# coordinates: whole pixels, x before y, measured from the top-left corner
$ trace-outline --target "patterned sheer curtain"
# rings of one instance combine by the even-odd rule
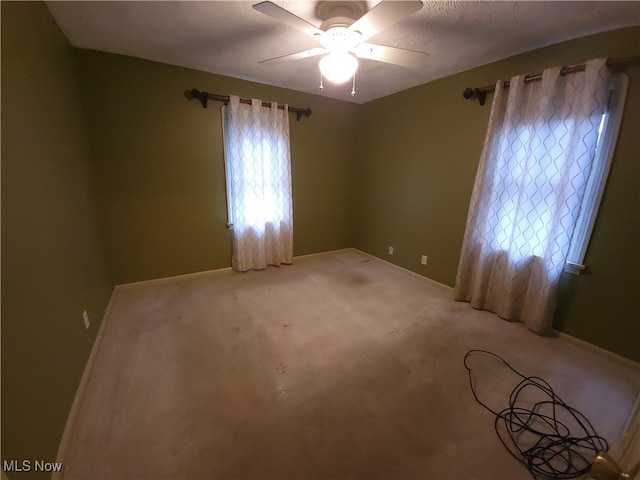
[[[523,75],[512,78],[507,90],[501,81],[497,84],[486,137],[472,194],[454,294],[456,300],[469,301],[474,308],[492,311],[504,319],[523,322],[535,333],[546,333],[551,329],[557,285],[565,263],[585,189],[591,173],[602,120],[607,108],[608,96],[608,71],[605,58],[587,62],[585,72],[562,76],[559,67],[545,70],[541,81],[526,83]]]
[[[229,222],[231,226],[233,247],[232,268],[237,271],[265,268],[269,265],[291,264],[293,256],[293,218],[288,107],[280,110],[275,102],[269,108],[263,107],[261,100],[252,99],[250,105],[240,103],[239,97],[231,95],[229,104],[223,108],[224,144]]]

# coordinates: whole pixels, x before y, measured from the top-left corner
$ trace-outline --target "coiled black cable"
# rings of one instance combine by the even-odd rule
[[[588,473],[598,453],[607,451],[608,443],[603,437],[599,436],[585,416],[562,401],[545,380],[534,376],[524,376],[498,355],[484,350],[471,350],[464,356],[464,365],[468,371],[470,387],[475,400],[486,409],[495,415],[494,428],[501,442],[514,458],[527,467],[534,479],[549,478],[557,480],[575,478]],[[500,361],[522,379],[510,394],[508,407],[497,413],[479,399],[472,377],[472,368],[467,364],[471,354],[483,354],[491,356]]]

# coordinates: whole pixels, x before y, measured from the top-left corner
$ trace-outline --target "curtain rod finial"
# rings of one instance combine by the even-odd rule
[[[303,115],[308,118],[311,114],[312,113],[310,108],[305,108],[307,109],[296,111],[296,120],[299,121]]]
[[[207,108],[208,100],[208,93],[206,92],[201,92],[195,88],[191,90],[191,94],[192,98],[195,98],[199,100],[204,108],[206,109]]]
[[[478,98],[480,105],[484,105],[486,100],[487,92],[482,91],[478,88],[466,88],[463,93],[463,97],[466,99],[471,100]]]

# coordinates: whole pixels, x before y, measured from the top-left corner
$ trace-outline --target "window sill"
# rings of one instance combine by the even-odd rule
[[[567,261],[566,263],[565,261],[564,272],[566,272],[575,275],[580,275],[583,270],[585,270],[586,266],[586,265],[576,263]]]

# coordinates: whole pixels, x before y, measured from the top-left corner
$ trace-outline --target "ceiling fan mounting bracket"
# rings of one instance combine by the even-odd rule
[[[352,22],[361,17],[367,12],[367,7],[366,2],[360,1],[320,1],[317,5],[316,10],[318,18],[325,20],[331,19],[337,17],[345,17],[351,19]]]

